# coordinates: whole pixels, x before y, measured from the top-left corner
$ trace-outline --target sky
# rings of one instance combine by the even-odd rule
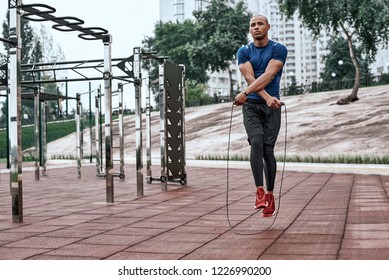
[[[112,43],[111,48],[112,58],[124,58],[132,55],[134,47],[141,46],[142,40],[147,36],[153,36],[154,25],[159,19],[159,0],[64,0],[24,0],[22,4],[30,4],[37,3],[49,5],[57,10],[53,15],[57,17],[66,16],[71,16],[79,18],[85,22],[82,26],[87,27],[100,27],[106,29],[112,37]],[[104,59],[104,48],[101,40],[88,41],[78,37],[79,32],[63,32],[50,28],[53,24],[50,22],[45,23],[53,39],[54,45],[59,45],[65,56],[65,61],[75,61],[87,59]],[[134,109],[134,88],[131,84],[124,87],[125,95],[125,99],[124,104],[126,108]],[[89,82],[72,82],[69,86],[69,95],[71,95],[70,91],[75,92],[84,92],[89,90]],[[0,18],[2,24],[8,7],[8,0],[0,0]],[[99,82],[92,82],[92,90],[97,89],[99,84],[103,85]],[[31,22],[31,26],[39,28],[41,23]],[[117,81],[113,81],[113,91],[117,88]],[[2,36],[2,26],[0,26],[0,33]],[[126,95],[131,94],[126,99]]]

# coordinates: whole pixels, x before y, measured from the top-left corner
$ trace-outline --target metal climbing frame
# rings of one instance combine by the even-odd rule
[[[110,151],[111,147],[111,106],[111,81],[112,77],[111,60],[111,36],[106,29],[95,27],[83,27],[84,21],[75,17],[57,17],[53,14],[57,11],[53,7],[43,4],[31,4],[23,5],[21,0],[8,0],[8,7],[10,16],[9,23],[9,39],[6,40],[10,47],[7,79],[3,79],[4,73],[4,67],[1,68],[1,80],[2,84],[8,80],[9,96],[9,102],[8,127],[9,131],[10,185],[10,189],[12,200],[12,218],[13,222],[23,222],[23,195],[22,188],[23,184],[22,173],[21,132],[21,84],[22,80],[21,61],[21,20],[22,12],[25,19],[39,22],[46,21],[50,21],[54,22],[53,28],[60,31],[79,31],[78,37],[87,40],[102,40],[104,44],[104,71],[103,75],[105,83],[106,107],[106,116],[105,120],[106,136],[106,150],[108,150],[106,163],[107,167],[106,185],[107,195],[107,202],[113,202],[113,194],[112,159]]]
[[[32,92],[23,92],[21,98],[21,99],[26,100],[34,100],[34,145],[35,147],[33,152],[35,159],[35,180],[40,180],[40,167],[42,167],[42,175],[46,175],[47,149],[46,135],[47,127],[46,117],[47,107],[47,101],[59,100],[56,96],[42,92],[37,86],[32,88],[25,88],[26,90],[31,89],[34,91]],[[70,97],[61,96],[62,99],[70,100],[76,98]],[[77,125],[80,126],[80,117],[76,117]],[[79,106],[79,97],[77,97],[77,106]],[[77,113],[79,114],[80,110],[78,108]],[[77,148],[81,145],[77,143]],[[80,179],[80,169],[78,174]],[[81,166],[79,163],[79,169]]]
[[[166,57],[157,57],[148,53],[147,58],[157,59],[159,63],[159,100],[160,122],[160,142],[161,164],[161,176],[158,178],[152,176],[151,165],[151,124],[150,101],[150,88],[146,100],[146,116],[147,132],[146,150],[147,160],[147,175],[146,180],[148,184],[154,181],[161,181],[161,190],[167,190],[167,182],[178,182],[182,185],[187,185],[186,162],[185,139],[185,69],[183,65],[177,65],[168,61]]]
[[[113,161],[119,162],[119,170],[118,172],[114,172],[114,176],[123,179],[125,178],[124,163],[124,132],[123,109],[123,84],[119,82],[118,86],[118,90],[113,92],[113,96],[117,97],[118,99],[117,104],[118,106],[114,108],[113,114],[118,114],[118,120],[113,122],[117,123],[117,132],[113,132],[113,137],[116,136],[119,138],[116,145],[114,144],[112,148],[118,150],[119,156],[120,157],[115,157],[114,156]]]
[[[119,82],[118,86],[118,90],[112,92],[112,98],[116,97],[118,99],[117,102],[111,102],[117,104],[117,106],[113,107],[113,115],[118,115],[117,119],[112,121],[113,127],[112,137],[113,139],[113,147],[112,145],[113,153],[117,157],[113,157],[113,162],[119,162],[119,171],[113,172],[113,176],[121,179],[125,179],[124,160],[124,132],[123,109],[123,84]],[[105,177],[106,175],[103,166],[103,162],[102,157],[100,160],[101,152],[101,133],[100,110],[101,105],[100,102],[100,98],[104,96],[98,93],[95,98],[95,142],[96,164],[96,177]],[[115,141],[115,136],[119,138]],[[119,151],[115,154],[115,150]],[[115,126],[117,129],[114,130]]]
[[[186,162],[185,139],[185,89],[184,84],[185,70],[183,66],[174,64],[168,61],[164,61],[164,63],[160,63],[159,93],[160,107],[161,129],[161,189],[167,190],[167,182],[178,182],[182,185],[187,185]]]
[[[112,79],[121,79],[128,82],[133,82],[135,86],[136,124],[136,151],[137,193],[139,197],[143,195],[142,127],[141,92],[141,58],[147,58],[148,54],[143,53],[140,48],[134,48],[134,55],[128,58],[116,60],[111,58],[111,48],[112,38],[106,29],[95,27],[83,27],[84,21],[73,16],[57,17],[53,14],[57,11],[53,7],[43,4],[31,4],[23,5],[21,0],[8,0],[8,7],[10,12],[9,39],[4,40],[10,44],[8,70],[4,66],[0,66],[0,78],[1,86],[8,85],[9,99],[8,129],[9,133],[10,185],[12,200],[12,218],[14,222],[23,222],[23,210],[21,138],[21,84],[27,85],[50,82],[61,82],[56,73],[61,70],[71,70],[82,76],[74,79],[66,79],[62,81],[89,81],[103,78],[104,82],[105,112],[105,159],[106,199],[107,203],[114,203],[112,136]],[[101,40],[104,45],[104,60],[73,62],[73,66],[69,66],[69,62],[30,64],[32,65],[21,65],[21,26],[20,22],[22,14],[25,19],[33,21],[51,21],[55,24],[51,27],[63,32],[75,31],[79,32],[78,37],[85,40]],[[183,93],[183,68],[169,63],[164,63],[161,69],[166,68],[166,83],[160,93],[164,96],[161,116],[163,120],[161,127],[166,128],[165,134],[161,135],[165,142],[161,140],[162,146],[161,150],[162,158],[161,174],[162,188],[166,189],[166,181],[178,181],[182,184],[186,184],[184,134],[183,108],[184,97],[176,94],[179,92]],[[77,72],[77,69],[84,69],[93,67],[99,75],[93,78],[86,77]],[[52,70],[54,79],[47,80],[41,79],[39,73]],[[123,71],[126,75],[119,76],[113,75],[113,66]],[[177,107],[178,101],[181,97],[181,105]],[[169,72],[176,73],[169,77]],[[181,114],[182,119],[176,119]],[[182,72],[175,72],[178,68]],[[173,140],[176,136],[180,140]],[[85,66],[90,63],[94,66]],[[112,66],[115,61],[119,63]],[[180,126],[179,130],[173,129]],[[42,117],[46,114],[42,112]]]

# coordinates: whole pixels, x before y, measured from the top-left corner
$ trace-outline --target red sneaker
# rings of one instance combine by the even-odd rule
[[[275,203],[273,194],[266,194],[265,197],[266,202],[266,206],[263,210],[263,217],[269,217],[274,215],[275,213]]]
[[[258,189],[257,187],[256,198],[256,199],[254,207],[256,209],[258,209],[266,207],[266,203],[265,192],[263,188],[259,187]]]

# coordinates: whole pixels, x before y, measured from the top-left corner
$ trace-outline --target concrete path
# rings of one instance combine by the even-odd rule
[[[24,223],[13,223],[11,213],[11,198],[9,192],[9,174],[0,174],[0,259],[7,260],[37,259],[42,260],[93,259],[107,259],[226,260],[233,259],[244,260],[267,259],[297,260],[316,259],[389,259],[389,175],[298,171],[287,170],[284,175],[280,198],[281,172],[278,173],[276,188],[277,205],[281,202],[276,220],[262,217],[254,208],[254,190],[250,169],[233,167],[229,173],[228,200],[228,210],[226,206],[227,191],[226,168],[213,168],[206,164],[202,166],[187,166],[189,187],[183,187],[178,184],[169,184],[168,191],[161,191],[159,183],[145,184],[144,197],[136,197],[135,167],[131,165],[126,166],[126,180],[115,179],[115,203],[106,204],[105,178],[95,178],[94,166],[83,166],[81,179],[77,179],[76,167],[49,168],[46,175],[35,182],[34,173],[26,169],[23,175]],[[159,167],[154,167],[153,174],[158,177]]]

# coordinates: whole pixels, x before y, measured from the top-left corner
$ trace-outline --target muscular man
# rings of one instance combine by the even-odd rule
[[[270,26],[266,17],[258,14],[250,19],[250,31],[253,41],[247,45],[240,48],[237,53],[239,68],[247,83],[249,85],[237,95],[235,99],[235,104],[239,106],[243,105],[243,121],[251,148],[250,155],[250,161],[252,172],[257,189],[256,194],[255,209],[262,209],[263,217],[268,217],[274,215],[275,211],[275,205],[273,193],[277,167],[274,152],[274,147],[279,133],[281,120],[280,83],[283,67],[285,63],[287,55],[287,50],[285,46],[268,38],[268,33]],[[266,180],[266,193],[264,189],[264,172]]]

